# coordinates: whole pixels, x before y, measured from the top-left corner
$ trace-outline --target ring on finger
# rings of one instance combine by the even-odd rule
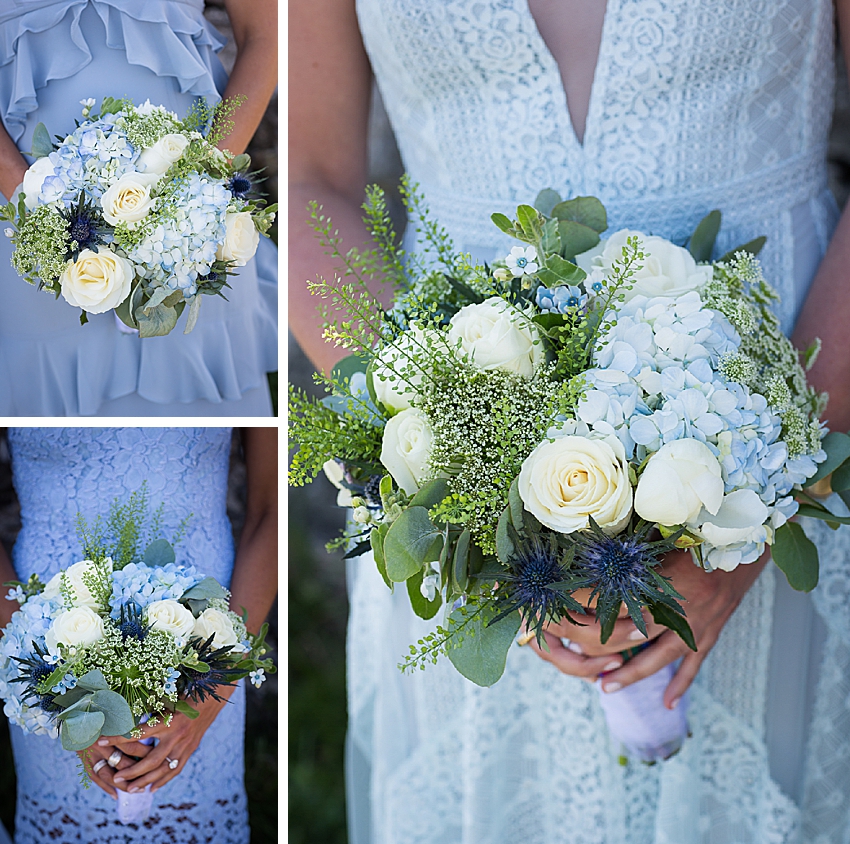
[[[106,761],[109,766],[115,769],[120,762],[123,756],[122,752],[116,749],[109,756]]]
[[[169,769],[173,770],[177,768],[180,763],[178,758],[173,759],[166,757],[167,764]]]
[[[92,770],[94,774],[98,774],[98,773],[102,768],[107,766],[108,763],[106,759],[101,758],[92,766]]]
[[[524,646],[528,644],[535,636],[535,631],[527,631],[517,637],[516,641],[519,646]]]

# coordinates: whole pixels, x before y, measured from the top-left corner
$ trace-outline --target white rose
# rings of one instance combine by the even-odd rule
[[[147,623],[154,629],[170,633],[180,640],[184,640],[192,633],[195,626],[195,620],[191,611],[175,600],[159,600],[148,605],[145,610]]]
[[[101,198],[104,219],[114,227],[123,222],[131,229],[140,221],[146,217],[152,208],[155,200],[151,195],[151,188],[160,178],[154,174],[132,172],[124,175],[108,188]]]
[[[165,135],[152,146],[143,150],[136,164],[145,173],[160,176],[164,174],[174,162],[180,159],[185,149],[189,143],[189,139],[184,135],[176,133]]]
[[[768,528],[765,524],[770,511],[752,489],[735,490],[724,496],[716,515],[703,510],[696,519],[697,525],[691,529],[709,543],[721,550],[728,546],[753,543],[755,546],[749,555],[733,554],[717,554],[711,556],[710,561],[713,567],[729,571],[735,568],[739,562],[752,562],[760,556],[763,544],[770,539]]]
[[[635,510],[644,520],[667,526],[673,526],[692,522],[704,507],[710,514],[716,514],[721,505],[724,489],[720,464],[707,445],[695,439],[682,439],[665,444],[650,458],[639,480],[635,495]]]
[[[614,262],[622,258],[624,246],[628,237],[637,236],[645,256],[642,267],[634,276],[631,288],[623,291],[627,301],[638,295],[653,297],[678,297],[690,291],[702,288],[713,277],[713,268],[709,265],[697,265],[689,251],[657,236],[647,236],[637,231],[621,230],[599,243],[596,247],[576,257],[576,263],[589,274],[600,268],[609,278]]]
[[[54,167],[48,156],[38,159],[29,167],[23,177],[22,190],[25,195],[25,204],[28,210],[32,210],[36,207],[43,182],[49,176],[55,173]]]
[[[64,571],[65,581],[73,596],[73,606],[87,606],[95,609],[99,608],[98,603],[92,595],[88,587],[83,580],[83,575],[93,569],[95,565],[91,560],[86,560],[75,563]],[[43,594],[47,597],[59,597],[61,594],[62,572],[53,576],[46,585]]]
[[[473,363],[478,367],[485,370],[499,369],[515,373],[530,379],[536,369],[544,359],[544,352],[537,329],[521,312],[499,297],[492,297],[482,303],[465,306],[452,317],[448,333],[449,346],[455,348],[460,344],[461,351],[471,356]]]
[[[235,266],[244,266],[254,255],[257,249],[260,236],[250,212],[244,211],[242,212],[227,212],[225,219],[226,228],[224,241],[218,248],[216,255],[218,260],[235,262]]]
[[[608,533],[613,534],[625,527],[632,510],[632,493],[624,447],[614,436],[597,439],[568,435],[540,444],[523,462],[518,481],[518,490],[526,509],[545,525],[561,533],[569,533],[589,527],[589,515]]]
[[[58,654],[58,647],[59,643],[69,646],[87,646],[99,641],[104,635],[103,620],[90,606],[79,606],[62,613],[55,618],[45,636],[46,645],[51,654]]]
[[[232,646],[238,644],[231,619],[226,613],[211,607],[201,613],[194,623],[193,635],[198,637],[205,641],[214,634],[213,646],[218,647]]]
[[[424,374],[422,370],[414,366],[409,356],[427,348],[433,348],[438,344],[444,344],[445,340],[437,332],[412,325],[409,331],[403,333],[397,338],[395,346],[385,346],[376,356],[372,371],[372,382],[377,399],[392,413],[411,407],[411,401],[416,398],[417,393],[416,388],[421,384]],[[410,370],[408,380],[404,380],[395,373],[396,369],[401,369],[406,373]]]
[[[402,411],[388,421],[384,430],[380,460],[400,488],[410,495],[416,492],[427,470],[433,443],[433,433],[427,417],[420,411],[413,407]]]
[[[63,296],[68,303],[91,313],[102,313],[114,308],[123,302],[129,294],[135,272],[132,263],[101,246],[98,252],[86,249],[81,252],[77,261],[68,263],[60,278],[61,290]]]

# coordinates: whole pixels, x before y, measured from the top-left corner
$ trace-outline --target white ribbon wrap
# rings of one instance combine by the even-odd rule
[[[117,789],[117,810],[119,822],[123,824],[140,823],[149,817],[153,802],[153,795],[150,791],[150,784],[142,792],[130,793]],[[152,745],[156,742],[155,738],[140,739],[141,744]]]

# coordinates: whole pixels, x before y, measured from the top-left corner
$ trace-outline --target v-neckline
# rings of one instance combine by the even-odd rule
[[[530,8],[527,0],[518,0],[529,22],[533,46],[538,54],[551,65],[557,80],[557,87],[560,92],[561,97],[556,106],[562,110],[562,115],[568,128],[570,142],[579,153],[584,155],[595,138],[595,114],[600,96],[600,90],[604,84],[604,74],[600,73],[605,56],[609,35],[608,31],[613,17],[612,6],[616,6],[617,0],[607,0],[602,25],[590,92],[587,105],[583,138],[579,140],[575,127],[559,65],[538,28],[537,21]]]

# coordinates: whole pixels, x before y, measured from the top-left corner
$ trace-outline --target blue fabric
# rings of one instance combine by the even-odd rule
[[[185,316],[170,336],[145,340],[119,332],[112,313],[91,315],[87,326],[79,326],[79,311],[26,284],[10,266],[11,244],[0,237],[0,415],[67,416],[115,414],[111,402],[118,401],[124,415],[271,415],[264,374],[277,369],[277,252],[272,243],[263,237],[256,259],[238,271],[225,300],[205,295],[198,323],[190,336],[181,334]],[[216,102],[227,78],[214,52],[225,42],[203,17],[201,0],[14,0],[0,4],[0,118],[21,150],[29,151],[34,127],[42,121],[51,134],[66,134],[81,116],[81,98],[112,96],[161,104],[183,116],[198,96]]]
[[[153,508],[165,502],[163,523],[166,534],[175,530],[184,516],[193,513],[185,537],[177,547],[179,559],[228,584],[232,573],[234,550],[230,524],[225,513],[231,428],[12,428],[9,433],[15,486],[21,503],[22,528],[12,554],[17,574],[25,580],[35,572],[44,580],[81,558],[75,531],[76,513],[81,512],[89,521],[106,512],[116,496],[125,499],[146,480]],[[114,800],[94,786],[86,790],[80,785],[76,755],[62,750],[59,742],[43,736],[28,735],[16,727],[11,728],[18,783],[15,844],[34,844],[75,842],[109,844],[158,844],[195,841],[222,844],[246,844],[249,836],[243,774],[244,692],[240,687],[215,720],[181,774],[156,793],[152,815],[143,828],[118,825]]]

